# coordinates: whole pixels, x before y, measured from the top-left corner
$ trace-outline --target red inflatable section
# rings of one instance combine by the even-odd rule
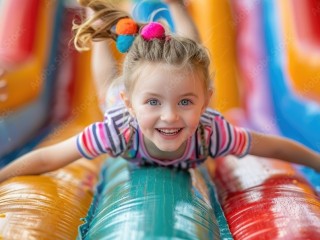
[[[0,64],[7,65],[18,64],[24,61],[31,55],[33,48],[34,39],[37,26],[37,17],[39,10],[40,0],[6,0],[1,3],[0,26]],[[14,17],[14,22],[9,20]]]
[[[309,1],[294,0],[292,5],[293,9],[294,16],[296,29],[298,38],[303,41],[302,44],[306,45],[310,45],[317,49],[320,47],[320,1],[318,0],[307,0]]]
[[[232,234],[235,239],[311,239],[319,239],[320,233],[320,199],[316,195],[312,188],[303,177],[301,177],[291,165],[280,161],[258,158],[249,156],[244,159],[240,160],[234,157],[229,157],[217,160],[216,181],[220,200]]]

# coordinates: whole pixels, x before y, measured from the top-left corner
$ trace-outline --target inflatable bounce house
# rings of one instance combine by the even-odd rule
[[[20,240],[27,239],[253,239],[320,239],[320,174],[305,167],[291,165],[276,159],[265,159],[249,156],[240,160],[232,156],[211,161],[197,169],[185,171],[156,167],[137,167],[120,158],[113,159],[105,155],[91,161],[81,159],[57,171],[37,176],[26,176],[14,177],[0,184],[0,239]],[[222,112],[233,123],[263,132],[285,136],[297,140],[320,153],[320,0],[290,1],[264,0],[251,1],[235,0],[199,0],[185,2],[199,30],[203,41],[211,53],[214,63],[211,70],[215,73],[216,92],[211,106]],[[34,147],[40,147],[60,141],[79,132],[87,125],[102,118],[96,98],[90,65],[90,53],[77,53],[70,42],[72,22],[85,12],[74,1],[52,0],[0,0],[0,168]],[[143,22],[164,17],[174,31],[174,25],[166,5],[159,0],[127,1],[130,6],[135,5],[133,16]]]

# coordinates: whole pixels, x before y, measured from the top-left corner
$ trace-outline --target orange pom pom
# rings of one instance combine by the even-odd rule
[[[138,26],[132,19],[128,18],[124,18],[119,20],[116,26],[116,33],[119,35],[132,35],[137,33],[138,31]]]

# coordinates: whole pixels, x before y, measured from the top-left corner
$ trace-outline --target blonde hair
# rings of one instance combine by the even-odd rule
[[[188,67],[201,73],[205,89],[207,90],[211,88],[212,84],[209,71],[210,60],[208,51],[204,46],[188,38],[172,35],[169,36],[165,39],[155,39],[148,41],[144,40],[139,33],[126,55],[123,64],[123,70],[118,79],[124,82],[125,90],[130,94],[135,82],[134,75],[135,71],[144,63],[165,63],[179,67]],[[112,30],[119,20],[123,18],[132,18],[129,14],[124,11],[118,9],[108,1],[104,0],[85,0],[83,4],[87,7],[91,8],[94,12],[92,16],[79,25],[74,23],[73,30],[75,31],[74,44],[77,50],[81,51],[90,49],[90,45],[91,41],[101,41],[110,38],[116,40],[118,35]],[[99,26],[94,28],[95,21],[100,21]],[[140,28],[144,24],[137,23]]]

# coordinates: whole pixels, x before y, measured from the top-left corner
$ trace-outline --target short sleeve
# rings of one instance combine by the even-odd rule
[[[212,130],[210,138],[210,155],[213,157],[225,156],[230,154],[238,157],[242,157],[248,154],[251,144],[251,136],[249,131],[245,129],[240,127],[234,126],[225,120],[223,116],[217,114],[213,119],[212,126]]]
[[[126,148],[126,142],[123,133],[129,129],[128,118],[128,113],[124,112],[124,108],[115,108],[106,113],[104,122],[98,122],[90,125],[84,129],[84,131],[77,136],[77,146],[78,150],[83,157],[90,159],[92,159],[102,154],[106,153],[113,157],[118,156],[123,153]]]

